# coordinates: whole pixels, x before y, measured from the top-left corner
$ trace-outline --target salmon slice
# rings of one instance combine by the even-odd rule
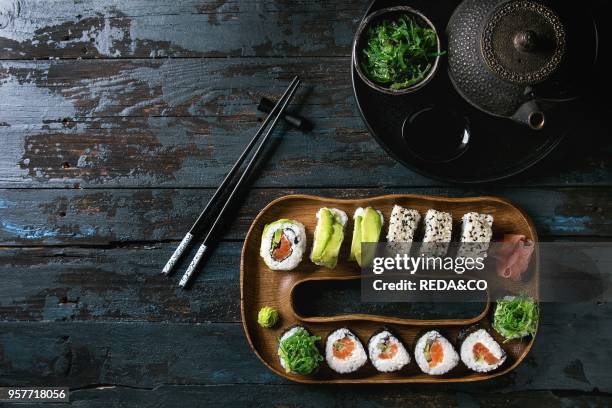
[[[355,344],[354,340],[353,340],[348,337],[343,338],[338,340],[334,342],[333,347],[333,355],[337,358],[343,360],[351,356],[353,351],[355,348]]]
[[[430,355],[429,367],[432,368],[436,366],[442,362],[444,358],[444,351],[441,341],[436,340],[431,344],[429,353]]]
[[[493,365],[499,362],[499,359],[494,356],[486,346],[479,342],[473,345],[473,350],[474,358],[478,361],[484,360],[488,365]]]
[[[379,358],[384,360],[393,358],[397,353],[398,349],[398,347],[396,343],[387,344],[389,343],[383,343],[384,348],[382,352],[379,354]]]
[[[280,240],[276,247],[272,251],[272,256],[275,260],[279,262],[287,258],[291,254],[292,250],[291,243],[284,233],[280,236]]]

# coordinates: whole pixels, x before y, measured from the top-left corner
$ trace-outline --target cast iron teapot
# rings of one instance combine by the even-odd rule
[[[589,74],[588,70],[594,67],[597,59],[597,31],[592,17],[573,2],[526,0],[464,0],[455,11],[447,26],[448,40],[449,74],[455,88],[472,105],[492,115],[509,118],[537,130],[544,129],[549,112],[557,108],[559,104],[578,98],[581,80]]]

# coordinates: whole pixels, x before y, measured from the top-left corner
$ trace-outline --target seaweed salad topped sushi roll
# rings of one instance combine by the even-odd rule
[[[309,375],[314,373],[318,369],[323,358],[318,349],[317,344],[321,337],[311,335],[308,330],[301,326],[295,326],[285,331],[279,340],[278,354],[281,366],[289,373],[303,375]]]

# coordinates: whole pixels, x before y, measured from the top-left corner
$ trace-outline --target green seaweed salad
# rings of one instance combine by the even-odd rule
[[[498,300],[495,312],[493,325],[494,329],[504,337],[507,341],[535,334],[537,329],[539,317],[539,308],[537,302],[528,296],[523,295],[516,297],[508,297]]]
[[[433,67],[433,63],[437,57],[443,54],[438,52],[436,32],[431,28],[421,26],[413,16],[403,15],[393,21],[384,21],[369,28],[367,32],[367,44],[363,50],[363,58],[361,64],[362,69],[371,80],[379,84],[387,86],[391,89],[398,90],[410,87],[422,81]]]
[[[287,372],[304,375],[308,375],[314,372],[319,366],[323,359],[315,343],[320,340],[320,336],[311,336],[304,328],[299,328],[296,332],[287,338],[280,342],[279,354],[285,363]]]

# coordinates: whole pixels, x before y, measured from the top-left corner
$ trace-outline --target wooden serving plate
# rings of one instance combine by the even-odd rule
[[[247,233],[241,256],[241,311],[244,330],[251,349],[267,367],[282,377],[301,383],[442,383],[479,381],[503,375],[515,368],[527,355],[534,341],[533,337],[504,343],[491,326],[492,303],[487,302],[471,315],[454,318],[450,316],[442,318],[421,318],[417,316],[390,316],[383,313],[340,313],[333,315],[314,315],[303,312],[309,302],[329,302],[342,297],[353,282],[359,282],[360,270],[356,263],[347,260],[352,234],[352,214],[356,208],[371,206],[381,211],[386,218],[382,236],[386,235],[387,222],[394,204],[415,209],[423,214],[431,208],[451,213],[454,221],[453,229],[458,228],[462,215],[471,211],[490,214],[495,218],[493,229],[495,237],[511,233],[525,235],[537,243],[537,233],[532,222],[524,212],[508,201],[497,197],[453,198],[413,195],[390,195],[365,199],[343,200],[304,195],[289,195],[273,201],[258,214]],[[336,374],[323,362],[319,370],[311,376],[287,374],[281,366],[277,355],[278,339],[286,329],[297,324],[303,325],[312,333],[321,337],[321,347],[330,331],[347,326],[360,338],[366,348],[368,339],[384,326],[390,328],[404,343],[410,352],[412,361],[405,369],[395,373],[378,373],[369,362],[356,373],[348,375]],[[414,347],[417,337],[425,330],[438,329],[458,348],[457,338],[462,330],[476,323],[489,331],[504,348],[509,358],[501,368],[490,373],[474,373],[461,365],[444,376],[430,376],[422,373],[414,361]],[[307,236],[307,248],[304,258],[298,267],[292,271],[270,271],[259,256],[260,240],[265,225],[281,218],[293,219],[304,224]],[[349,219],[337,267],[332,270],[315,265],[308,260],[316,222],[316,213],[320,207],[332,207],[346,211]],[[257,312],[264,306],[271,306],[280,311],[281,322],[274,329],[264,329],[257,324]],[[520,289],[537,298],[539,277],[539,259],[536,251],[534,274]],[[394,306],[400,310],[413,306],[399,303]],[[329,284],[330,295],[325,293]],[[308,296],[298,293],[305,290]]]

